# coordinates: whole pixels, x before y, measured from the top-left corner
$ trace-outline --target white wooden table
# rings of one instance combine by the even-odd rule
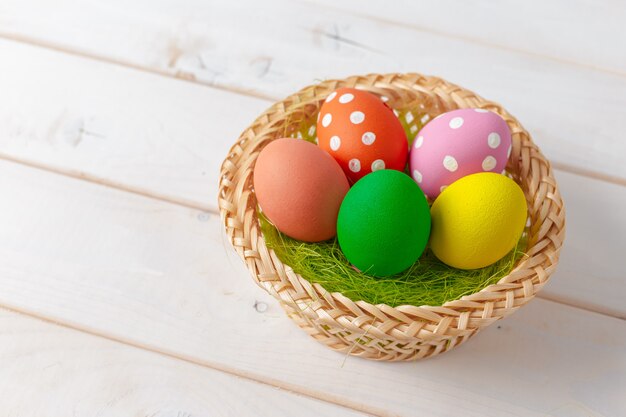
[[[1,0],[0,5],[0,397],[0,416],[525,416],[626,416],[626,274],[623,267],[626,244],[626,6],[621,0],[485,1],[312,1],[276,0],[229,2],[191,0]],[[347,358],[314,342],[287,319],[273,299],[256,287],[221,235],[216,200],[219,165],[236,136],[273,101],[317,80],[364,73],[406,71],[437,74],[501,103],[522,121],[554,166],[567,207],[568,233],[559,270],[537,300],[450,353],[422,362],[390,364]]]

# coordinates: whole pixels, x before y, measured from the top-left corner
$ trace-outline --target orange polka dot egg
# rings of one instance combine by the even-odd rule
[[[317,128],[318,144],[337,161],[351,183],[354,183],[364,176],[374,171],[389,169],[404,171],[408,155],[408,144],[406,134],[400,122],[390,107],[373,94],[353,88],[341,88],[332,92],[323,103],[318,116]]]

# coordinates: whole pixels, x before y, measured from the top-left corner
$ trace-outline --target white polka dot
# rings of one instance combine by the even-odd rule
[[[420,120],[422,124],[425,124],[430,118],[431,117],[427,114],[423,116]]]
[[[349,169],[353,172],[358,173],[361,169],[361,164],[359,160],[357,159],[351,159],[349,162]]]
[[[421,173],[417,170],[413,170],[413,176],[414,180],[418,183],[421,183],[423,179],[423,177]]]
[[[412,133],[415,133],[418,129],[419,128],[415,125],[412,125],[410,129],[411,134]]]
[[[423,136],[418,136],[415,141],[414,146],[416,149],[421,147],[423,144],[423,140],[424,140]]]
[[[359,111],[355,111],[350,114],[350,121],[354,124],[358,124],[362,123],[365,119],[365,116],[363,112]]]
[[[328,113],[324,115],[322,119],[322,126],[324,127],[328,127],[332,121],[332,115],[329,113]]]
[[[443,165],[447,170],[451,172],[455,172],[458,168],[458,164],[456,160],[453,156],[447,155],[446,155],[443,160]]]
[[[451,119],[449,123],[449,127],[453,129],[457,129],[461,127],[462,126],[464,122],[463,118],[459,117],[454,117],[456,118]]]
[[[482,163],[482,167],[484,171],[489,171],[493,170],[496,166],[497,164],[497,160],[492,156],[490,155],[486,157],[485,158]]]
[[[440,193],[444,191],[448,186],[449,185],[442,185],[440,188]]]
[[[511,154],[512,150],[512,145],[510,145],[507,152],[507,158],[509,158]]]
[[[312,127],[311,125],[308,131],[308,136],[312,137],[315,134],[316,128],[313,124]]]
[[[349,93],[347,93],[340,96],[339,101],[340,103],[345,104],[350,102],[354,99],[354,95]]]
[[[330,147],[333,151],[337,151],[339,148],[341,144],[341,140],[340,137],[336,136],[332,136],[330,139]]]
[[[370,145],[373,144],[376,139],[376,135],[372,132],[365,132],[362,136],[362,143],[366,145]]]
[[[337,93],[338,92],[334,91],[326,98],[325,102],[329,102],[333,100],[336,97]]]
[[[314,141],[315,141],[315,144],[320,144],[318,142],[318,138],[316,137]]]
[[[488,113],[489,111],[485,109],[480,109],[476,108],[478,109],[474,109],[475,112],[482,113]]]
[[[493,149],[497,149],[501,142],[501,140],[500,135],[495,132],[493,132],[488,135],[488,146]]]
[[[379,160],[375,160],[371,165],[371,168],[372,172],[385,169],[385,162],[381,159],[377,159]]]
[[[405,118],[406,122],[410,124],[411,123],[413,122],[414,118],[413,114],[411,112],[407,112],[405,116]]]

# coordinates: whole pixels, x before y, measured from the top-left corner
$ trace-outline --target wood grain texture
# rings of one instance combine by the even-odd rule
[[[545,287],[540,296],[626,319],[626,308],[623,303],[626,296],[626,284],[624,280],[624,270],[620,263],[626,243],[626,224],[622,213],[626,213],[626,187],[608,183],[557,170],[555,174],[565,202],[567,223],[566,237],[557,271],[553,280]]]
[[[529,129],[549,158],[563,166],[583,168],[622,181],[626,180],[626,168],[620,159],[626,152],[626,141],[620,140],[626,127],[622,109],[626,107],[626,76],[526,53],[465,39],[461,36],[451,36],[334,10],[321,5],[283,0],[268,0],[259,8],[251,2],[150,1],[142,0],[130,5],[120,0],[84,3],[73,0],[51,3],[40,0],[6,0],[1,8],[0,32],[7,36],[212,85],[280,98],[320,79],[341,77],[360,73],[414,71],[441,76],[501,103]],[[622,32],[615,29],[621,13],[611,13],[613,6],[593,17],[600,22],[568,36],[574,36],[572,46],[581,54],[590,49],[624,60],[610,45],[621,45]],[[484,15],[481,19],[502,16],[503,12],[492,13],[492,5],[467,2],[462,8],[475,10],[468,16]],[[535,24],[544,27],[555,9],[563,5],[562,1],[555,7],[535,9],[540,16]],[[491,39],[495,37],[484,23],[475,29]],[[576,39],[586,34],[585,47],[579,48]],[[532,45],[543,39],[541,32],[536,32]],[[388,8],[399,14],[404,6],[400,6]],[[503,20],[499,25],[515,26],[510,20]],[[603,13],[611,17],[610,22],[602,22]],[[409,7],[405,20],[414,15]],[[506,6],[497,5],[496,10],[506,10]],[[453,19],[442,28],[454,25]],[[545,46],[559,50],[560,45]],[[419,19],[429,19],[424,12]],[[564,26],[577,26],[571,21]],[[522,8],[532,10],[532,4]],[[588,46],[602,44],[602,48]]]
[[[623,29],[623,22],[626,18],[626,9],[620,0],[604,0],[591,3],[584,0],[546,2],[541,0],[524,1],[506,0],[497,2],[448,0],[434,2],[406,0],[395,1],[392,7],[373,0],[352,0],[337,2],[330,0],[306,0],[319,7],[320,3],[341,13],[368,17],[390,23],[405,25],[415,30],[455,38],[499,48],[516,51],[626,75],[626,55],[618,52],[626,41],[626,33]]]
[[[6,157],[41,165],[73,175],[197,207],[214,208],[217,196],[217,179],[220,162],[244,126],[244,121],[253,119],[268,106],[268,102],[219,90],[80,58],[63,55],[53,51],[0,40],[0,54],[4,72],[0,79],[3,98],[0,102],[0,154]]]
[[[0,32],[7,36],[121,64],[117,66],[6,41],[0,42],[4,76],[0,77],[0,152],[2,156],[187,206],[213,211],[217,168],[234,137],[271,102],[145,73],[149,71],[276,99],[317,79],[373,71],[419,71],[439,74],[505,104],[529,128],[542,148],[555,162],[626,179],[622,160],[626,82],[620,70],[622,55],[589,48],[602,38],[621,46],[614,20],[588,25],[574,48],[565,50],[551,40],[536,31],[522,44],[514,30],[500,44],[457,23],[438,31],[400,19],[396,10],[381,11],[376,18],[354,14],[339,15],[326,7],[271,0],[253,14],[245,14],[248,3],[156,2],[48,2],[6,0],[0,7]],[[377,414],[424,415],[626,415],[622,394],[626,389],[626,333],[624,322],[540,299],[452,354],[418,364],[372,364],[334,354],[315,344],[291,324],[268,296],[253,286],[239,262],[218,238],[220,229],[214,215],[0,161],[0,190],[7,198],[0,200],[0,303],[108,337]],[[625,318],[623,275],[616,261],[624,245],[625,225],[615,214],[626,210],[625,188],[557,171],[568,209],[569,231],[560,269],[545,291],[546,297]],[[158,365],[145,355],[130,356],[127,361],[151,368],[147,376],[170,375],[180,389],[176,366]],[[111,365],[103,354],[79,351],[74,358],[60,357],[69,368],[91,369],[88,355]],[[181,393],[181,408],[196,410],[214,406],[209,397],[194,403]],[[61,394],[70,384],[61,374],[58,380],[41,379],[61,387],[52,393]],[[593,9],[599,15],[621,16],[610,7]],[[465,13],[474,24],[490,15]],[[239,392],[241,385],[225,383],[218,387]],[[137,405],[149,397],[138,388]],[[237,414],[247,414],[250,404],[243,402]],[[87,386],[93,380],[77,374],[76,379]],[[28,371],[31,378],[38,370],[36,360]],[[584,56],[594,57],[598,63],[583,63]],[[148,385],[150,394],[165,389]],[[403,19],[422,19],[403,12]],[[562,27],[578,26],[567,20]],[[204,379],[197,386],[211,387]]]
[[[0,310],[0,401],[2,416],[99,416],[187,417],[196,416],[293,416],[294,410],[302,416],[365,416],[358,412],[298,395],[217,371],[72,330],[4,310]]]
[[[0,100],[0,156],[30,163],[127,190],[211,211],[217,211],[217,186],[219,167],[229,148],[244,127],[269,105],[267,101],[183,82],[6,41],[0,41],[0,52],[12,57],[3,68],[15,78],[0,77],[4,100]],[[610,261],[624,245],[626,224],[602,212],[618,213],[626,210],[626,188],[562,172],[558,177],[567,207],[568,231],[564,257],[556,277],[565,276],[546,287],[550,298],[626,318],[626,308],[622,301],[626,288],[619,265]],[[579,256],[584,247],[589,256]],[[46,74],[41,74],[40,67],[47,68]],[[571,200],[582,204],[567,204]],[[584,201],[594,201],[593,206]]]
[[[316,397],[381,415],[554,416],[570,415],[574,412],[610,416],[626,413],[622,394],[626,388],[626,322],[544,300],[536,301],[454,351],[428,361],[404,364],[377,363],[344,357],[316,343],[292,324],[268,295],[253,285],[242,265],[219,238],[219,223],[214,215],[6,162],[0,162],[0,192],[13,198],[0,200],[0,304],[125,342],[239,374]]]

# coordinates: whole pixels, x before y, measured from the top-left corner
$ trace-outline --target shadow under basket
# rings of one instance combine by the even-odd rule
[[[329,80],[305,88],[270,107],[245,130],[231,149],[221,168],[218,200],[221,217],[229,240],[250,271],[255,282],[278,300],[289,316],[315,339],[333,349],[348,354],[375,360],[413,360],[428,357],[447,351],[464,342],[480,330],[509,315],[528,302],[540,291],[556,268],[565,233],[565,214],[562,200],[549,163],[517,120],[499,105],[440,78],[411,73],[355,76],[342,80]],[[339,293],[330,293],[318,284],[312,284],[281,262],[274,252],[267,247],[261,232],[257,211],[257,202],[253,188],[253,169],[260,151],[273,140],[283,137],[311,136],[321,104],[332,91],[341,87],[351,87],[370,92],[382,98],[395,110],[412,140],[422,124],[442,113],[459,108],[482,108],[499,114],[507,123],[512,133],[512,151],[507,170],[524,191],[528,204],[530,222],[526,254],[507,276],[477,292],[439,306],[391,306],[351,300]]]

